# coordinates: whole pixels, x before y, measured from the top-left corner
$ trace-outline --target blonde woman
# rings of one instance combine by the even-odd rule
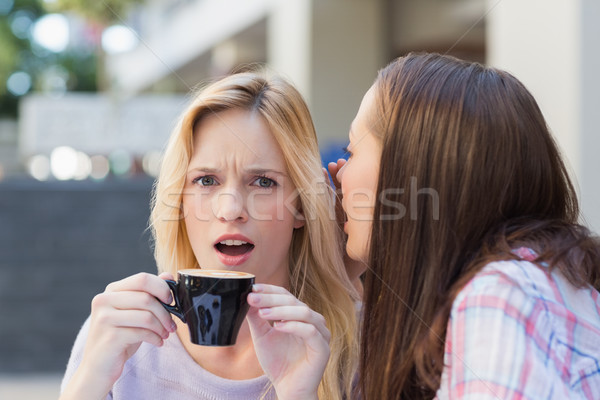
[[[152,205],[151,224],[155,245],[155,256],[160,276],[140,274],[112,283],[93,300],[91,314],[77,338],[63,382],[61,399],[242,399],[265,398],[294,399],[340,399],[350,393],[356,357],[354,289],[346,274],[342,260],[340,233],[334,219],[332,197],[322,172],[315,132],[308,110],[300,94],[285,80],[261,73],[241,73],[224,78],[201,91],[183,114],[169,141],[155,189]],[[194,268],[230,269],[253,273],[257,283],[248,298],[251,308],[234,347],[205,347],[192,344],[186,326],[178,320],[173,320],[157,299],[170,303],[170,291],[163,279],[171,279],[179,269]]]

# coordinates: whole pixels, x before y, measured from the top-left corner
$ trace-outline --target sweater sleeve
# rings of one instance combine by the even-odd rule
[[[90,318],[88,317],[82,326],[75,340],[66,369],[61,385],[60,392],[62,394],[79,366],[82,360],[84,350],[88,335],[90,324]],[[112,392],[108,395],[106,400],[112,400]]]

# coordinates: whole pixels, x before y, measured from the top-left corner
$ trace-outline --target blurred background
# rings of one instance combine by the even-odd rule
[[[75,335],[89,312],[91,298],[110,282],[141,271],[155,272],[147,227],[151,189],[168,135],[194,87],[252,63],[264,64],[287,77],[297,86],[309,104],[318,133],[324,161],[336,160],[347,140],[347,132],[362,97],[375,78],[377,70],[396,57],[411,51],[434,51],[494,65],[511,71],[533,91],[566,157],[579,189],[586,223],[597,232],[600,228],[600,156],[600,74],[600,2],[591,0],[233,0],[0,0],[0,399],[57,399],[61,379]]]

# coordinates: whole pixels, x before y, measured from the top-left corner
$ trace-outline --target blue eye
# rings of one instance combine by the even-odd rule
[[[277,184],[274,180],[273,180],[269,178],[265,177],[258,177],[253,183],[262,188],[271,188],[278,185]]]
[[[214,177],[212,176],[200,176],[202,177],[195,178],[193,181],[193,183],[198,183],[202,186],[211,186],[216,184],[216,181]]]

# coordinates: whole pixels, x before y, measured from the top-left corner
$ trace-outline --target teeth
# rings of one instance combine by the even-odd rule
[[[247,244],[248,243],[240,240],[225,240],[220,242],[220,244],[226,245],[229,246],[239,246],[245,244]]]

